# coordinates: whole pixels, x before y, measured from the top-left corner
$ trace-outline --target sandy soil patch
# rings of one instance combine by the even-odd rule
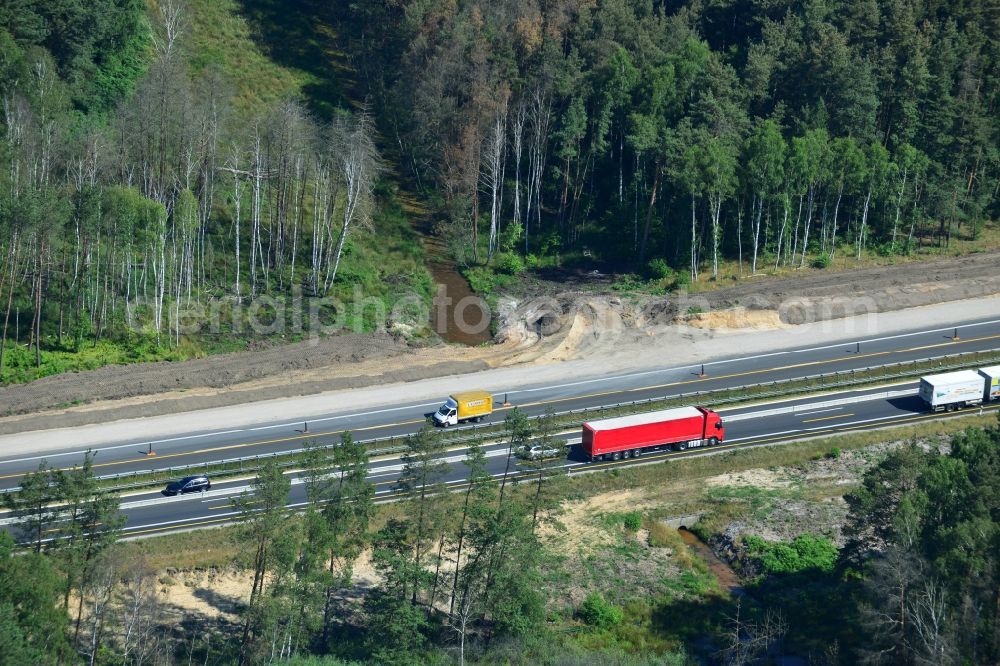
[[[743,279],[709,292],[663,296],[625,295],[610,292],[607,276],[568,281],[564,275],[548,282],[527,276],[518,281],[498,312],[498,344],[482,347],[435,346],[415,349],[402,338],[388,333],[356,334],[288,344],[258,345],[246,351],[177,363],[166,362],[105,368],[44,378],[28,384],[0,388],[0,434],[150,416],[458,374],[520,364],[550,364],[579,359],[606,359],[613,365],[654,349],[685,349],[720,334],[793,328],[799,324],[1000,294],[999,251],[945,259],[847,271],[802,272],[791,277]],[[605,292],[564,290],[568,287],[601,289]]]
[[[197,615],[210,619],[231,622],[239,622],[239,609],[247,604],[253,579],[253,571],[232,568],[185,571],[179,571],[171,568],[159,573],[157,579],[161,600],[175,612]],[[370,551],[366,551],[353,565],[353,586],[339,595],[344,598],[359,599],[370,589],[379,583],[380,579],[372,564]]]
[[[551,520],[543,523],[539,531],[539,536],[544,543],[563,553],[590,551],[600,547],[610,545],[618,541],[618,537],[598,522],[597,517],[602,514],[647,509],[651,504],[643,489],[607,492],[584,499],[564,503]]]
[[[774,310],[753,310],[745,308],[735,308],[694,315],[684,319],[687,325],[698,328],[717,330],[771,330],[789,326],[782,321],[778,312]]]
[[[228,570],[211,570],[185,571],[161,574],[158,579],[162,599],[167,606],[185,613],[234,623],[239,621],[238,610],[247,604],[254,574],[250,571]]]
[[[794,476],[784,469],[752,469],[710,477],[704,479],[704,486],[711,487],[728,487],[749,486],[761,489],[781,489],[791,487],[795,482]]]

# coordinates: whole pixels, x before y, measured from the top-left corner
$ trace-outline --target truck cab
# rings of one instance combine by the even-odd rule
[[[436,424],[445,427],[458,424],[458,404],[453,398],[449,397],[447,401],[434,413],[433,418]]]
[[[706,419],[704,439],[709,441],[710,445],[714,445],[725,440],[724,426],[724,422],[719,414],[706,408],[700,408],[706,415]]]

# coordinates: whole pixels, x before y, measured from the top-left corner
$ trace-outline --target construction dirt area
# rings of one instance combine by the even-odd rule
[[[177,363],[164,362],[104,368],[44,378],[30,384],[0,387],[0,434],[37,429],[40,416],[45,415],[45,427],[62,427],[171,413],[479,371],[522,364],[549,364],[567,360],[624,357],[653,342],[674,346],[728,332],[785,329],[813,322],[991,296],[1000,293],[1000,251],[938,260],[839,272],[807,271],[788,277],[748,277],[708,292],[659,296],[610,290],[607,276],[581,276],[560,280],[522,279],[517,289],[498,297],[494,343],[475,347],[411,342],[390,333],[354,334],[280,345]]]

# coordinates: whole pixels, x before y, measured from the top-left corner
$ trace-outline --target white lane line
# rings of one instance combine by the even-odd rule
[[[836,424],[836,427],[841,428],[854,425],[862,425],[870,423],[900,419],[914,416],[914,414],[910,412],[894,414],[889,416],[879,417]],[[809,431],[826,429],[831,426],[819,426],[805,429],[803,431]]]
[[[236,429],[196,434],[67,452],[55,452],[45,455],[6,460],[0,460],[0,465],[21,462],[26,462],[82,454],[89,450],[95,452],[115,450],[147,444],[157,444],[209,437],[258,430],[283,428],[301,424],[302,420],[245,429]],[[706,362],[705,367],[726,364],[730,364],[783,355],[798,354],[837,348],[858,343],[864,344],[942,332],[953,331],[955,326],[925,330],[854,341],[848,340],[833,344],[802,349],[777,352]],[[700,364],[664,368],[610,377],[602,377],[574,382],[532,388],[497,391],[509,394],[529,393],[590,384],[621,380],[698,368]],[[433,406],[439,405],[438,401],[394,407],[351,414],[305,419],[309,422],[318,423]],[[957,324],[958,328],[971,329],[1000,323],[1000,319],[965,324]]]
[[[50,454],[13,459],[8,459],[0,460],[0,465],[21,462],[29,462],[73,455],[81,455],[89,451],[96,454],[102,451],[107,451],[138,447],[140,450],[144,445],[190,439],[202,438],[221,435],[242,432],[242,429],[236,429],[218,432],[211,432],[167,439],[136,442],[125,444],[101,447],[68,452],[55,452]],[[137,453],[146,453],[144,451],[137,450]]]
[[[961,329],[969,329],[983,326],[987,326],[1000,323],[1000,319],[971,323],[964,325],[960,323],[955,326],[950,326],[942,328],[917,331],[906,333],[854,341],[850,340],[846,340],[838,343],[799,350],[794,350],[788,353],[801,353],[831,349],[858,343],[864,344],[904,338],[933,333],[946,332],[951,332],[957,327]]]
[[[126,526],[123,530],[124,532],[133,531],[137,531],[142,529],[173,525],[184,522],[189,522],[193,519],[189,517],[190,518],[185,518],[155,523]],[[239,515],[239,512],[230,512],[211,517],[223,517]],[[201,520],[205,518],[205,516],[198,516],[193,518],[195,520]]]
[[[738,438],[726,438],[724,443],[727,444],[742,441],[756,439],[763,437],[771,437],[794,433],[803,431],[800,429],[790,430],[764,434],[760,435],[742,437]]]
[[[802,412],[798,413],[799,416],[803,416],[823,413],[841,410],[844,408],[842,407],[834,407],[832,408],[819,410],[807,412]]]
[[[15,459],[6,459],[0,460],[0,465],[22,462],[26,462],[61,457],[82,455],[88,451],[95,453],[137,447],[141,448],[145,446],[246,432],[288,427],[300,425],[304,422],[314,423],[353,418],[375,414],[414,409],[439,405],[439,402],[433,402],[389,408],[351,414],[327,417],[309,418],[292,422],[249,428],[244,428],[179,436],[175,437],[150,440],[143,440],[125,444],[99,447],[66,452],[54,452],[49,454]]]
[[[865,344],[941,332],[953,331],[955,326],[943,328],[917,331],[895,335],[857,340],[845,340],[841,342],[827,345],[794,350],[767,353],[736,358],[705,362],[705,367],[742,362],[784,355],[809,353],[815,351],[819,351],[853,345],[858,343]],[[584,385],[594,383],[621,380],[671,372],[701,368],[701,363],[689,365],[669,367],[609,377],[603,377],[533,388],[504,391],[509,394],[528,393]],[[1000,319],[963,325],[958,323],[958,328],[973,328],[991,325],[1000,323]]]

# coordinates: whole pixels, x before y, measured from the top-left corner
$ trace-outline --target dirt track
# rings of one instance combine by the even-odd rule
[[[302,342],[184,362],[105,367],[94,371],[45,378],[29,384],[0,388],[0,434],[42,427],[59,427],[176,412],[482,370],[486,368],[530,362],[542,363],[621,352],[628,345],[646,345],[651,336],[676,335],[678,319],[693,328],[771,328],[876,311],[888,311],[1000,293],[1000,253],[981,253],[958,258],[842,272],[811,272],[789,278],[746,278],[741,283],[686,297],[624,297],[594,291],[590,284],[579,291],[557,293],[558,283],[531,281],[531,287],[549,297],[529,299],[527,292],[505,300],[499,345],[488,348],[435,347],[413,350],[402,340],[387,334],[349,335],[312,342]],[[747,309],[735,312],[718,311],[736,306]]]

